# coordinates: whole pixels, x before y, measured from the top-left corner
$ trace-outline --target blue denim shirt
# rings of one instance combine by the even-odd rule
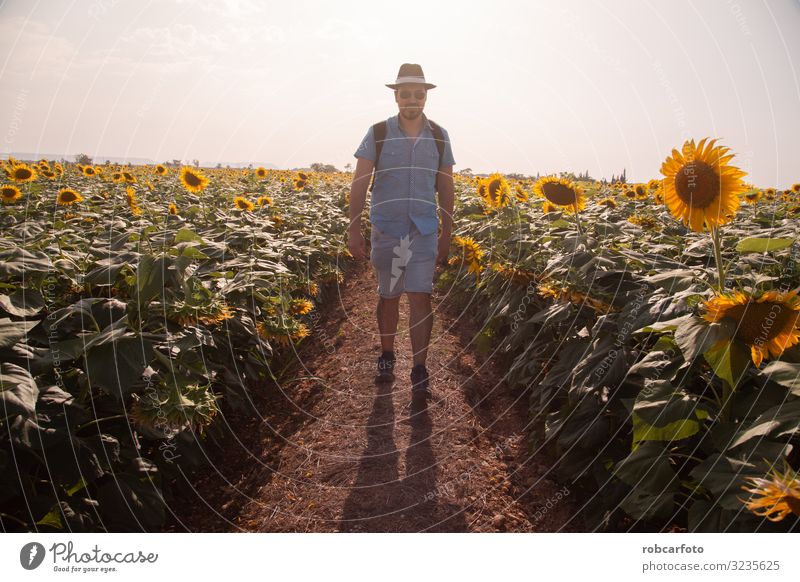
[[[399,126],[399,114],[389,118],[386,139],[383,144],[381,158],[377,164],[370,208],[370,222],[380,230],[398,238],[410,233],[412,221],[423,236],[438,232],[439,221],[436,194],[436,182],[439,166],[451,166],[455,164],[447,130],[442,129],[445,142],[444,154],[440,165],[437,147],[428,120],[424,118],[423,129],[417,139],[408,137]],[[372,126],[370,128],[353,156],[375,161],[376,147]]]

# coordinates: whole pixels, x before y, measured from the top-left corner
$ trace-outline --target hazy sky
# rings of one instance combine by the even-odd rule
[[[397,113],[392,92],[383,84],[394,81],[400,62],[420,62],[429,81],[439,86],[429,92],[426,114],[449,130],[458,169],[527,173],[588,170],[596,178],[627,170],[629,180],[655,178],[665,157],[688,138],[717,137],[737,154],[735,159],[757,185],[784,188],[800,179],[800,0],[679,0],[511,2],[355,1],[317,2],[298,1],[148,0],[6,0],[0,4],[0,132],[4,133],[3,151],[143,157],[156,160],[251,161],[295,168],[316,161],[345,166],[371,123]]]

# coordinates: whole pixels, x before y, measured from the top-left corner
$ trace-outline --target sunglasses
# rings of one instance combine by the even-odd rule
[[[419,100],[425,99],[426,95],[426,90],[416,90],[413,94],[416,99]],[[401,99],[407,99],[411,97],[412,93],[410,90],[400,90],[399,95]]]

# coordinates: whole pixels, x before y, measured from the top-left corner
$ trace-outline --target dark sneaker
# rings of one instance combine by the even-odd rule
[[[395,378],[394,374],[395,358],[394,352],[388,352],[384,351],[378,358],[377,367],[377,375],[375,379],[376,382],[392,382]]]
[[[417,364],[412,368],[411,373],[412,395],[413,398],[421,397],[422,398],[428,399],[432,397],[432,393],[429,384],[429,379],[426,367],[422,364]]]

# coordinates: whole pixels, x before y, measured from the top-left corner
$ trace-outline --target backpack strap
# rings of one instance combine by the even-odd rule
[[[432,128],[434,138],[438,152],[439,158],[439,168],[441,168],[441,162],[444,157],[445,144],[443,132],[442,128],[432,120],[428,119],[428,121]]]
[[[376,150],[376,157],[369,189],[370,193],[373,189],[376,173],[382,150],[388,130],[388,123],[386,120],[376,123],[372,126],[373,134],[375,140]]]

